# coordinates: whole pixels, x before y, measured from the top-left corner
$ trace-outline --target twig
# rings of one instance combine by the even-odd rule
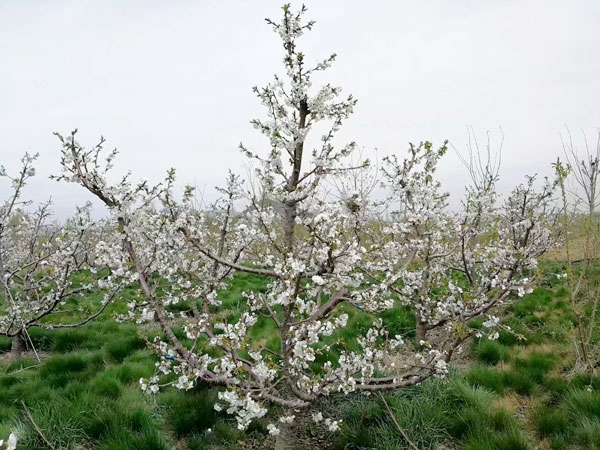
[[[103,313],[106,308],[112,301],[124,283],[120,283],[117,287],[106,300],[103,300],[103,303],[100,309],[94,314],[79,322],[80,323],[68,324],[44,325],[46,329],[74,328],[82,326],[93,320]]]
[[[417,446],[409,439],[405,432],[399,424],[396,419],[386,400],[382,393],[378,393],[387,411],[395,426],[397,430],[401,435],[407,443],[409,447],[415,450],[419,450]]]
[[[23,330],[24,334],[28,337],[26,338],[28,339],[32,349],[39,363],[41,363],[41,360],[33,342],[28,332],[27,328],[24,327]]]
[[[45,443],[49,448],[54,449],[54,447],[47,439],[44,435],[41,430],[36,423],[33,418],[23,400],[21,400],[24,410],[27,416],[31,422],[34,427],[36,431]]]
[[[575,264],[581,263],[584,262],[596,262],[600,260],[600,257],[589,257],[587,258],[583,258],[577,259],[570,261],[570,263]]]
[[[12,375],[13,374],[19,373],[32,368],[40,367],[43,364],[36,364],[34,365],[29,366],[25,367],[23,367],[20,369],[9,373]],[[6,373],[8,373],[7,371]]]

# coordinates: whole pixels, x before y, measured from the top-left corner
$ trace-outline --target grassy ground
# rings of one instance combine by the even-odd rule
[[[320,407],[338,410],[344,422],[340,433],[325,435],[301,424],[297,428],[298,443],[308,448],[355,449],[398,449],[411,448],[391,418],[390,411],[410,442],[420,449],[600,449],[600,378],[573,374],[574,354],[572,338],[574,317],[569,308],[567,284],[554,277],[548,277],[544,285],[533,294],[518,300],[511,308],[507,323],[525,339],[503,332],[498,341],[474,340],[466,350],[472,361],[466,369],[455,370],[447,380],[430,380],[416,387],[379,397],[351,396],[326,399]],[[115,323],[110,316],[123,307],[116,305],[99,320],[79,329],[47,331],[32,328],[30,336],[41,357],[41,363],[31,355],[11,363],[0,353],[0,438],[15,430],[20,437],[20,449],[189,449],[233,449],[270,448],[273,443],[267,436],[264,423],[256,422],[244,433],[237,430],[231,418],[212,409],[217,391],[201,385],[186,393],[169,388],[154,397],[145,396],[138,387],[138,379],[153,375],[155,359],[145,348],[144,339],[132,325]],[[222,295],[225,305],[234,311],[241,300],[241,292],[246,286],[262,287],[256,277],[241,275],[235,279],[230,289]],[[394,314],[397,331],[410,332],[412,320],[408,311],[398,309]],[[368,325],[369,320],[355,313],[344,333]],[[9,352],[10,341],[0,338],[0,352]],[[132,288],[125,296],[137,295]]]

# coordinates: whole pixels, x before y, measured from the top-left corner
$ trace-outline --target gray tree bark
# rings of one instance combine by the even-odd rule
[[[11,349],[10,355],[14,358],[21,358],[22,354],[27,348],[27,344],[22,332],[12,338]]]

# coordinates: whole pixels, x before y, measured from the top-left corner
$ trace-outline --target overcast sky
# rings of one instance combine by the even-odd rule
[[[131,169],[136,177],[161,178],[168,167],[176,167],[179,179],[206,189],[205,198],[213,199],[212,187],[222,182],[228,168],[244,173],[244,159],[237,149],[240,140],[254,151],[267,151],[267,141],[249,126],[249,120],[265,116],[250,87],[270,82],[274,73],[281,73],[282,46],[263,18],[279,18],[281,2],[269,0],[73,1],[1,0],[0,9],[0,164],[15,170],[22,152],[39,152],[38,175],[25,194],[36,201],[53,198],[57,215],[67,214],[89,197],[79,188],[48,181],[48,174],[57,173],[60,147],[52,131],[66,133],[78,127],[83,145],[93,145],[101,134],[121,152],[116,166],[122,171]],[[600,123],[600,0],[537,0],[307,1],[308,16],[318,21],[313,31],[299,42],[308,59],[315,61],[336,52],[339,60],[325,78],[359,99],[355,114],[345,125],[341,138],[356,141],[367,156],[406,152],[408,142],[449,140],[459,151],[467,148],[467,125],[471,125],[482,144],[489,129],[494,148],[501,142],[500,126],[504,132],[502,189],[521,181],[524,173],[549,173],[549,164],[562,152],[559,134],[567,124],[581,147],[581,129],[592,137]],[[458,193],[465,180],[465,171],[452,153],[441,171],[447,190]],[[0,184],[0,199],[7,196],[7,184]]]

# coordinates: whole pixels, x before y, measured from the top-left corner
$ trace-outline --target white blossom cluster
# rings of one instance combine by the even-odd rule
[[[2,439],[0,439],[0,448],[4,448],[6,450],[16,450],[17,448],[17,437],[14,433],[10,433],[10,434],[6,442]]]

